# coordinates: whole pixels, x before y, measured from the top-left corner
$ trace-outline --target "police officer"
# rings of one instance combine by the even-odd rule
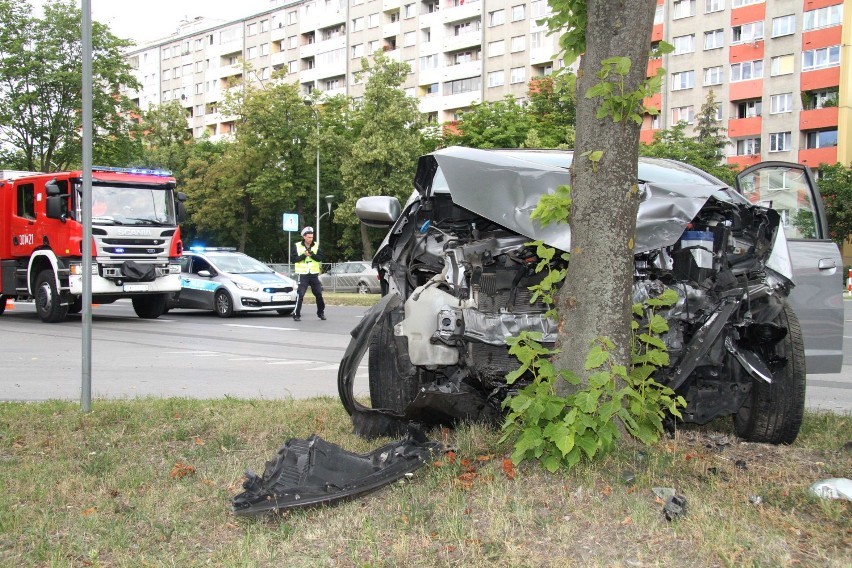
[[[298,297],[293,316],[294,321],[300,321],[301,310],[304,296],[309,286],[315,298],[317,307],[317,315],[322,320],[326,320],[324,312],[325,304],[322,294],[322,287],[319,280],[319,275],[321,271],[322,254],[319,249],[319,244],[313,242],[314,232],[313,227],[305,226],[301,232],[304,242],[295,244],[295,260],[294,270],[298,277]]]

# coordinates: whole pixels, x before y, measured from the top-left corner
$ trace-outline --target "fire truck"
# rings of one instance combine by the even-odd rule
[[[179,223],[183,220],[185,194],[175,191],[176,182],[170,173],[153,170],[96,167],[92,169],[92,257],[91,284],[92,302],[98,304],[111,303],[121,298],[131,298],[135,313],[142,318],[158,318],[165,310],[167,295],[180,290],[180,256],[182,252]],[[83,301],[83,220],[81,208],[83,199],[82,171],[47,173],[0,171],[0,315],[5,309],[7,300],[34,301],[39,319],[49,323],[63,322],[69,313],[80,313]]]

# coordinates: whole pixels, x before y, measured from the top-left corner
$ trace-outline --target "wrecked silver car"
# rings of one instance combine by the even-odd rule
[[[556,323],[544,316],[549,306],[531,300],[530,286],[542,280],[532,242],[537,240],[562,251],[570,250],[570,230],[564,223],[542,227],[529,218],[541,196],[570,183],[571,152],[535,150],[479,150],[453,146],[420,158],[414,182],[416,190],[403,208],[393,197],[367,197],[358,201],[356,211],[363,224],[390,229],[373,260],[381,278],[384,297],[356,329],[339,371],[340,396],[359,433],[366,436],[399,433],[409,421],[429,423],[499,419],[503,400],[518,386],[506,384],[505,375],[518,367],[504,340],[525,330],[541,332],[545,345],[556,341]],[[679,300],[666,314],[671,329],[664,337],[672,364],[655,378],[686,398],[683,420],[701,424],[720,416],[733,415],[737,433],[748,440],[788,444],[796,438],[803,416],[807,362],[813,372],[839,372],[842,359],[842,266],[837,246],[829,240],[821,199],[807,167],[773,162],[744,170],[734,188],[692,166],[670,160],[641,158],[637,175],[644,196],[637,217],[634,296],[636,302],[672,289]],[[370,409],[356,400],[351,389],[358,364],[369,348]]]

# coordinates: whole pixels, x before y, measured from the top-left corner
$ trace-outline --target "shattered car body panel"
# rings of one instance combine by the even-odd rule
[[[291,439],[280,448],[275,458],[267,462],[264,473],[261,477],[248,470],[243,486],[244,491],[232,499],[234,513],[241,516],[255,516],[275,511],[329,504],[363,495],[376,490],[418,469],[430,456],[433,451],[438,451],[441,444],[426,441],[425,436],[418,429],[411,429],[405,439],[385,445],[367,454],[360,455],[347,451],[316,436],[305,439]]]
[[[518,367],[504,340],[523,331],[540,332],[546,345],[556,340],[555,323],[543,316],[550,306],[531,302],[530,288],[544,277],[533,270],[539,261],[528,242],[538,240],[562,251],[570,250],[570,232],[564,223],[543,228],[528,218],[542,196],[570,183],[571,152],[522,150],[500,151],[452,147],[420,158],[415,179],[415,192],[391,227],[374,259],[387,295],[395,297],[376,312],[373,323],[353,332],[353,343],[372,343],[369,362],[372,411],[366,412],[343,392],[351,387],[341,366],[340,388],[345,408],[356,417],[356,429],[370,436],[382,430],[381,415],[395,423],[416,416],[445,423],[454,411],[449,397],[464,393],[457,418],[471,419],[471,408],[481,408],[483,418],[499,416],[502,401],[513,392],[504,376]],[[804,404],[805,365],[801,327],[787,300],[795,277],[779,212],[756,205],[711,175],[676,161],[641,158],[637,177],[643,197],[637,218],[634,293],[636,303],[672,289],[679,299],[665,314],[671,330],[663,337],[672,363],[655,378],[686,397],[685,420],[703,424],[718,416],[735,414],[738,433],[752,440],[790,442],[798,431]],[[355,207],[361,221],[376,227],[381,212],[394,210],[393,204],[372,196]],[[565,264],[555,255],[555,269]]]

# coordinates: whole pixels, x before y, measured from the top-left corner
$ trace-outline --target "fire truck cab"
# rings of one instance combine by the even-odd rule
[[[166,171],[98,167],[92,169],[92,302],[101,304],[113,302],[120,298],[130,298],[139,318],[156,318],[164,313],[167,295],[180,290],[180,260],[182,245],[178,223],[183,220],[185,195],[175,191],[176,180]],[[0,175],[0,315],[4,311],[7,299],[34,301],[41,321],[52,323],[64,321],[68,313],[77,313],[82,309],[83,287],[82,172],[39,173],[2,171]]]

